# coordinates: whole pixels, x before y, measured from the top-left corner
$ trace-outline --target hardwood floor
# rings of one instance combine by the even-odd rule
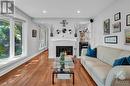
[[[88,74],[84,69],[80,63],[79,59],[78,61],[77,59],[74,70],[75,76],[75,84],[73,85],[72,80],[73,79],[65,80],[57,80],[55,77],[55,84],[53,85],[52,82],[52,70],[53,72],[52,66],[53,60],[49,59],[48,58],[48,51],[46,51],[42,53],[37,56],[31,60],[20,66],[3,76],[1,77],[0,78],[0,86],[91,86],[96,86],[96,85],[93,80],[92,80]]]

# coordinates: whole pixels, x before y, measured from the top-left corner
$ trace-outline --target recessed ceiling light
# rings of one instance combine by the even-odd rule
[[[81,11],[77,10],[77,13],[80,14],[80,12]]]
[[[42,13],[44,13],[44,14],[48,12],[45,10],[43,10]]]

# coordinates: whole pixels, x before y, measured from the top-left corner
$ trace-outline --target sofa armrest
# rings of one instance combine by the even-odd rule
[[[87,49],[82,49],[81,52],[81,56],[86,56],[87,53]]]
[[[116,86],[115,83],[116,80],[120,81],[129,80],[130,78],[130,66],[116,66],[112,68],[109,72],[106,79],[105,86],[114,86],[112,85]]]

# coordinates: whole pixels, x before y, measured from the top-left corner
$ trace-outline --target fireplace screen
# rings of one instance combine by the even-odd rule
[[[61,52],[66,52],[67,55],[73,55],[73,46],[56,46],[56,57],[59,57]]]

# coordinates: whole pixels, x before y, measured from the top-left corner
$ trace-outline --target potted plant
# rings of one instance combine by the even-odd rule
[[[65,54],[63,51],[60,55],[60,59],[61,71],[63,71],[65,63],[64,64]]]

